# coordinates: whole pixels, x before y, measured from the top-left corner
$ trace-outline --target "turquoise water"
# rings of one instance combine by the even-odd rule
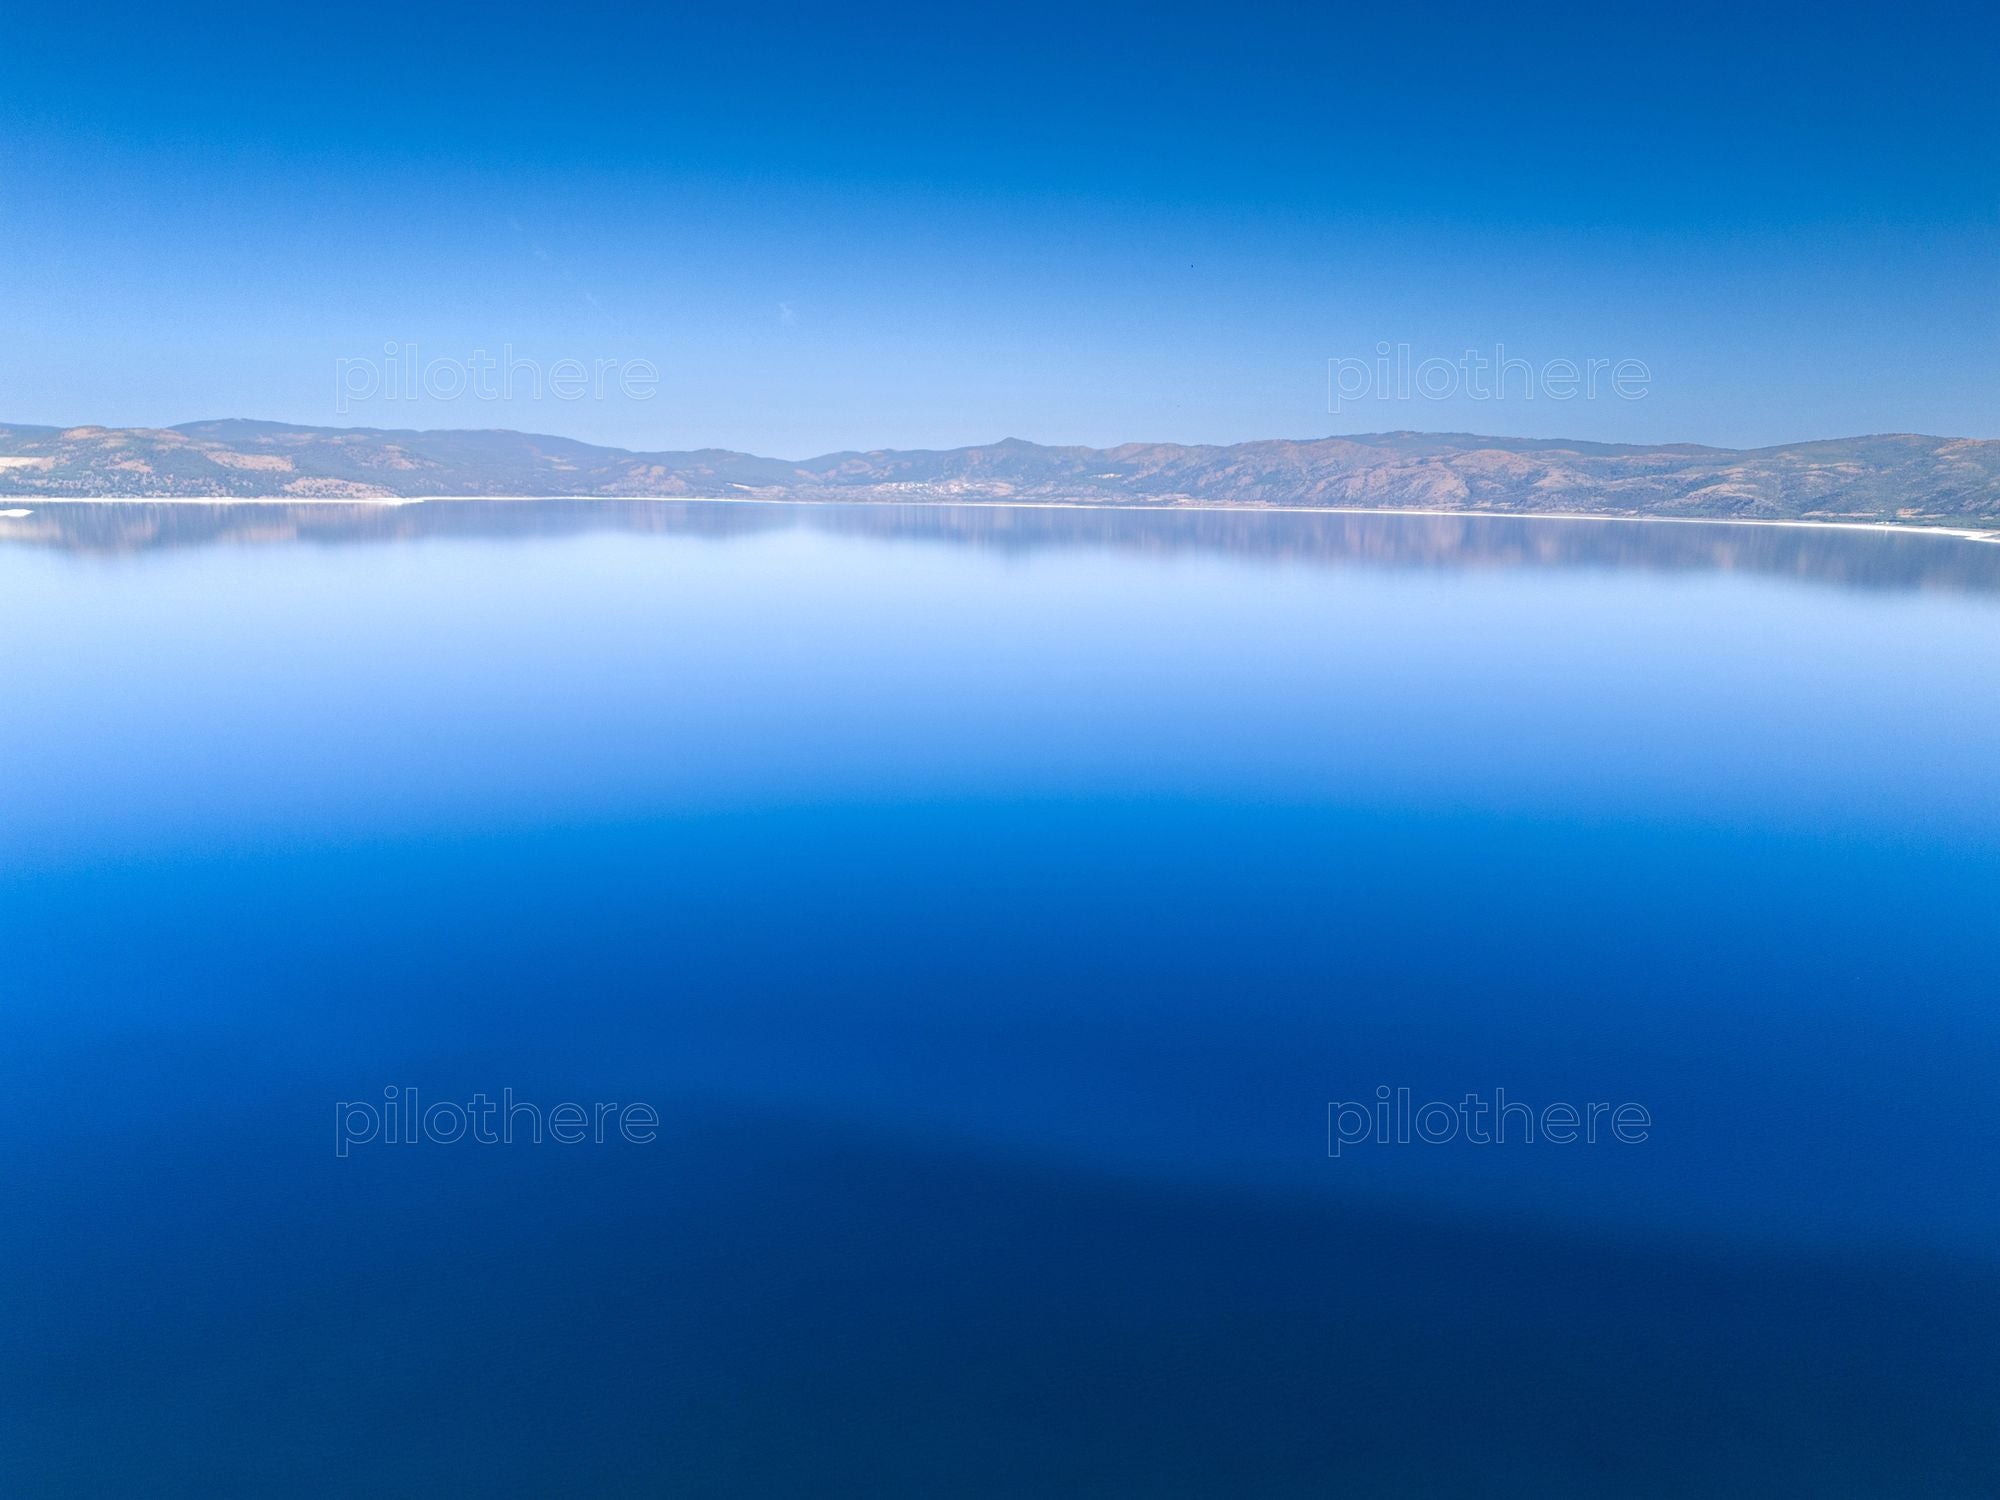
[[[12,1494],[1990,1496],[2000,1487],[2000,1016],[1993,931],[2000,877],[2000,545],[1882,533],[1514,520],[583,503],[300,510],[53,506],[0,525],[0,1297],[0,1488]],[[1639,1107],[1644,1139],[1328,1143],[1330,1102],[1437,1099]],[[433,1103],[646,1106],[658,1126],[574,1143],[357,1139],[390,1090]]]

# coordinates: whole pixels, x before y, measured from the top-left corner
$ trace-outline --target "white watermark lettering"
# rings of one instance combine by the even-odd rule
[[[599,358],[589,361],[568,357],[549,362],[517,355],[510,343],[497,356],[484,349],[473,350],[468,358],[425,357],[415,342],[386,341],[379,355],[337,358],[334,363],[335,409],[344,416],[354,403],[418,401],[447,402],[469,399],[487,402],[552,399],[566,401],[618,399],[634,401],[651,400],[657,393],[661,370],[653,360]]]
[[[497,1098],[482,1091],[464,1099],[444,1099],[426,1103],[417,1086],[385,1085],[379,1099],[334,1101],[334,1155],[344,1160],[357,1146],[470,1145],[558,1145],[651,1144],[657,1137],[661,1117],[654,1106],[646,1102],[562,1101],[546,1108],[536,1102],[517,1099],[511,1087],[503,1088]]]
[[[1334,1100],[1327,1105],[1327,1154],[1333,1159],[1360,1147],[1463,1144],[1476,1145],[1639,1145],[1648,1140],[1654,1123],[1650,1112],[1638,1102],[1552,1102],[1537,1106],[1508,1098],[1504,1088],[1495,1088],[1490,1098],[1474,1090],[1451,1102],[1434,1099],[1418,1102],[1410,1087],[1378,1086],[1372,1100]]]
[[[1453,358],[1417,357],[1412,344],[1378,341],[1372,357],[1341,356],[1328,360],[1327,390],[1328,412],[1336,415],[1366,402],[1465,399],[1474,401],[1599,399],[1607,396],[1626,401],[1644,400],[1654,379],[1649,364],[1637,358],[1554,358],[1538,363],[1508,354],[1504,345],[1495,344],[1490,352],[1469,348]]]

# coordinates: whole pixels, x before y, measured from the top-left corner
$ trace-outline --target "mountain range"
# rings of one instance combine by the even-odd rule
[[[0,496],[58,499],[115,498],[363,500],[444,497],[591,497],[1206,504],[1949,524],[2000,529],[2000,441],[1890,434],[1735,450],[1684,444],[1650,446],[1410,432],[1210,445],[1131,443],[1105,449],[1045,446],[1017,439],[950,450],[842,452],[794,462],[719,449],[638,452],[507,430],[406,430],[314,427],[231,419],[154,428],[0,426]]]

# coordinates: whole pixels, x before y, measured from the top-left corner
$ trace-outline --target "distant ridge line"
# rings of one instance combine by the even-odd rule
[[[2000,527],[2000,440],[1880,433],[1740,450],[1689,444],[1647,445],[1407,431],[1210,445],[1135,442],[1104,448],[1041,445],[1019,438],[953,449],[845,451],[794,461],[714,448],[642,452],[505,429],[331,428],[233,418],[156,428],[0,426],[0,497],[174,499],[403,499],[423,497],[784,498],[923,501],[1057,500],[1082,504],[1167,503],[1440,510]]]

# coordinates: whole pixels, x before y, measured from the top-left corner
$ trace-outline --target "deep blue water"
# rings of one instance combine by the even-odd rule
[[[1367,517],[583,504],[302,511],[48,507],[0,532],[0,1492],[19,1495],[1982,1496],[2000,1494],[2000,546],[1934,537],[1705,527]],[[1376,1092],[1643,1107],[1643,1141],[1328,1145],[1328,1104]],[[436,1101],[649,1103],[661,1119],[652,1141],[337,1143],[338,1105],[381,1105],[387,1087]]]

